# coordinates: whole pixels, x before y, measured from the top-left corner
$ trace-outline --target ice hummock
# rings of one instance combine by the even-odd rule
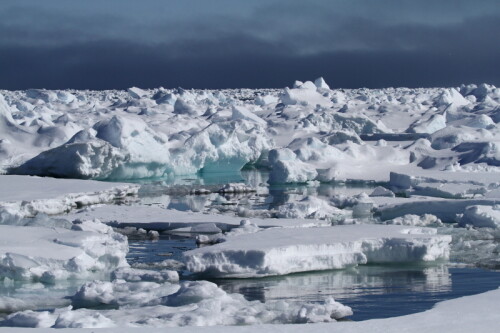
[[[500,95],[496,87],[489,85],[464,85],[458,88],[332,89],[321,77],[314,81],[298,81],[289,89],[228,90],[140,89],[134,86],[126,91],[52,91],[48,90],[2,91],[0,102],[0,167],[4,172],[48,176],[117,180],[167,177],[173,175],[203,173],[236,172],[247,166],[271,169],[270,183],[298,183],[310,181],[324,182],[358,180],[388,182],[390,172],[408,172],[415,175],[426,170],[443,171],[461,170],[471,174],[479,168],[495,170],[500,166],[499,147],[500,137],[498,109]],[[377,168],[365,168],[371,163],[377,163]]]

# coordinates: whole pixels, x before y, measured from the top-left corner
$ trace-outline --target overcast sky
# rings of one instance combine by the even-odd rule
[[[295,79],[309,80],[322,75],[331,86],[345,88],[403,86],[453,86],[462,83],[488,83],[500,85],[500,0],[245,0],[84,0],[0,0],[0,89],[53,88],[104,89],[118,89],[134,86],[148,88],[161,86],[193,88],[280,87],[291,85]]]

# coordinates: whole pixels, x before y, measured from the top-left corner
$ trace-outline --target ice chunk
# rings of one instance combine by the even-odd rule
[[[272,168],[268,182],[272,184],[287,183],[304,183],[311,180],[314,180],[318,174],[315,168],[310,165],[303,162],[297,158],[294,152],[287,148],[280,149],[274,149],[269,152],[269,162]]]
[[[327,89],[329,90],[330,88],[328,84],[327,84],[323,78],[324,77],[318,77],[314,82],[315,86],[318,88]]]
[[[446,118],[442,115],[432,115],[431,118],[425,121],[418,122],[412,125],[407,131],[407,132],[412,133],[426,133],[431,134],[446,127]]]
[[[182,115],[197,116],[198,112],[193,105],[186,101],[184,99],[179,97],[175,102],[174,107],[174,113],[177,114]]]
[[[127,306],[139,306],[156,305],[160,303],[161,298],[172,294],[179,290],[179,285],[167,282],[159,283],[148,281],[125,282],[124,280],[116,280],[111,282],[103,281],[94,281],[84,284],[71,298],[72,304],[74,308],[106,306],[110,307]]]
[[[401,225],[414,226],[423,226],[421,227],[434,226],[432,227],[444,226],[441,220],[435,216],[431,214],[424,214],[420,216],[411,214],[406,214],[406,215],[390,220],[384,221],[385,224]]]
[[[233,120],[237,120],[241,119],[255,122],[263,126],[267,126],[267,122],[244,107],[240,106],[233,106],[232,113],[232,118]]]
[[[306,218],[323,219],[338,220],[345,216],[346,212],[339,209],[331,205],[326,201],[316,197],[309,196],[297,202],[291,202],[281,206],[278,209],[277,215],[281,218]]]
[[[459,225],[463,226],[470,225],[481,228],[482,227],[492,228],[496,228],[500,227],[500,205],[491,206],[477,205],[469,206],[464,210],[463,217],[459,220]]]
[[[95,140],[85,143],[69,143],[43,152],[19,167],[9,170],[13,173],[23,175],[32,175],[51,176],[71,178],[80,178],[84,179],[93,178],[106,178],[118,167],[126,160],[126,157],[110,145],[102,140]]]
[[[146,91],[143,90],[139,88],[135,87],[132,87],[127,90],[129,94],[132,98],[139,99],[147,95]]]
[[[282,103],[286,105],[298,105],[311,106],[313,107],[317,105],[324,106],[331,104],[329,100],[316,91],[316,87],[311,81],[309,85],[305,83],[298,88],[291,89],[285,88],[281,97],[280,98]]]
[[[381,197],[379,196],[386,197],[395,197],[395,195],[393,192],[386,188],[381,186],[379,186],[375,188],[369,196],[372,197]]]
[[[123,267],[116,270],[112,273],[112,278],[124,280],[130,282],[137,282],[141,281],[162,283],[163,282],[175,282],[179,281],[179,276],[176,271],[166,270],[148,270],[132,268],[127,267]]]
[[[436,104],[438,107],[442,106],[447,107],[451,105],[451,106],[458,107],[466,105],[468,105],[470,102],[461,95],[456,89],[452,88],[451,89],[447,89],[442,92],[440,96],[436,99]]]

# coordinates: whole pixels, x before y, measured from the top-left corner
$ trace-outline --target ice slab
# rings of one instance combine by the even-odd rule
[[[15,224],[15,221],[27,217],[33,217],[40,213],[51,215],[61,214],[75,208],[93,204],[107,203],[133,195],[137,194],[139,186],[132,184],[110,183],[91,181],[32,177],[28,176],[0,175],[0,224]]]
[[[16,280],[39,280],[45,282],[51,282],[62,279],[84,279],[94,276],[96,272],[106,274],[119,267],[128,267],[125,256],[128,251],[127,238],[110,230],[106,233],[89,231],[75,231],[66,229],[37,227],[27,227],[0,225],[0,276]]]
[[[216,227],[224,231],[240,226],[241,218],[225,215],[206,214],[180,211],[151,206],[103,205],[104,206],[93,207],[62,216],[67,220],[82,219],[92,219],[97,218],[102,222],[118,228],[131,227],[141,228],[151,230],[163,231],[194,226],[208,224],[215,224]],[[330,225],[330,221],[324,220],[300,219],[267,219],[255,218],[250,221],[260,227],[298,227],[321,226]]]
[[[114,191],[118,192],[123,191],[123,195],[131,194],[135,194],[140,186],[134,184],[102,182],[101,181],[70,179],[62,179],[46,177],[23,176],[11,175],[0,175],[0,202],[26,201],[47,199],[51,199],[59,197],[65,197],[77,194],[81,195],[83,194],[99,192]]]
[[[282,275],[297,272],[337,269],[352,265],[371,263],[431,261],[448,258],[451,236],[437,235],[435,229],[387,225],[346,225],[344,226],[300,229],[286,229],[274,228],[251,234],[247,234],[228,238],[226,242],[185,252],[184,256],[187,268],[192,272],[221,277],[256,277],[272,275]]]
[[[463,184],[482,186],[496,185],[498,183],[499,175],[497,172],[484,172],[479,171],[475,172],[457,171],[445,171],[416,169],[411,172],[407,171],[397,171],[391,172],[389,185],[401,189],[407,189],[413,186],[417,186],[423,183],[440,183]]]
[[[420,215],[427,214],[431,214],[436,216],[444,222],[457,222],[457,214],[463,214],[468,206],[480,205],[485,206],[493,206],[500,203],[500,199],[486,199],[446,199],[404,200],[400,200],[396,203],[381,205],[377,208],[377,213],[380,217],[382,221],[393,219],[408,214]]]

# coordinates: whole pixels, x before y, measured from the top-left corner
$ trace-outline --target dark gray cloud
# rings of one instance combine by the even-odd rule
[[[24,89],[29,87],[111,89],[133,86],[151,87],[160,86],[171,87],[178,86],[198,88],[249,87],[282,87],[297,79],[312,79],[321,75],[334,87],[437,86],[474,82],[500,83],[500,74],[497,63],[500,55],[500,48],[497,38],[500,32],[500,9],[488,0],[472,6],[470,1],[408,1],[404,0],[366,1],[313,1],[305,5],[295,1],[259,1],[255,7],[241,12],[228,10],[220,13],[212,10],[209,15],[176,15],[175,11],[165,16],[157,13],[132,20],[129,12],[105,11],[90,15],[92,7],[73,12],[66,9],[23,7],[18,2],[0,12],[0,89]]]

